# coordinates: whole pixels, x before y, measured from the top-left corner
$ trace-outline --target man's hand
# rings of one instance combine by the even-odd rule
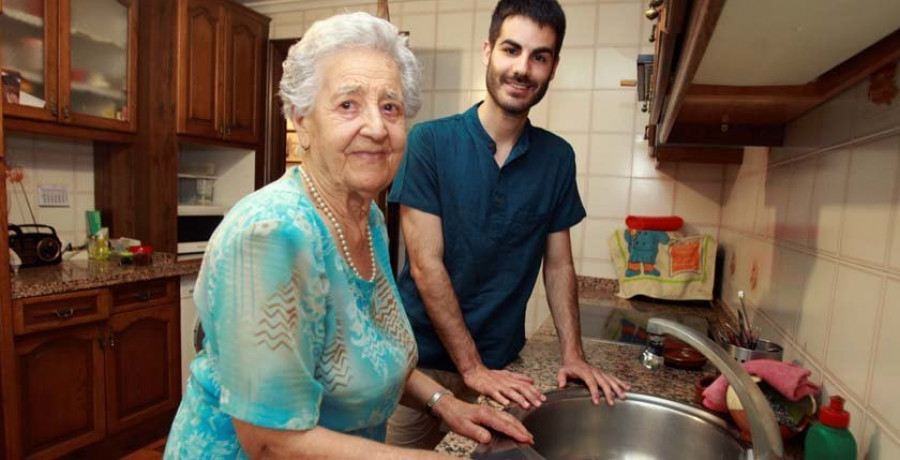
[[[533,379],[523,375],[504,370],[490,370],[482,366],[463,373],[464,383],[470,388],[493,399],[502,405],[507,406],[512,400],[527,410],[532,406],[539,406],[547,397],[533,385]]]
[[[485,444],[491,442],[491,435],[488,428],[504,433],[518,442],[530,444],[534,443],[533,437],[517,419],[508,413],[486,406],[481,406],[467,403],[449,395],[442,398],[433,407],[433,412],[444,421],[451,430],[459,434]]]
[[[613,394],[621,400],[625,400],[625,392],[631,388],[629,384],[613,376],[606,374],[596,367],[581,359],[562,364],[563,365],[557,373],[557,381],[560,389],[566,386],[568,378],[576,378],[582,380],[587,386],[590,392],[592,400],[594,404],[599,404],[600,400],[600,389],[601,389],[609,406],[615,406]]]

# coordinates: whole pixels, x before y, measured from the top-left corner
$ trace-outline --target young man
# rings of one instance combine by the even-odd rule
[[[528,110],[542,99],[555,72],[565,31],[565,15],[556,0],[501,0],[494,11],[488,40],[482,45],[488,95],[484,101],[462,114],[417,125],[409,134],[406,153],[388,199],[401,205],[400,220],[409,259],[397,283],[418,344],[420,368],[461,397],[471,400],[484,393],[503,405],[514,402],[526,408],[539,405],[545,398],[529,377],[501,370],[516,358],[524,343],[524,314],[542,262],[547,295],[561,345],[562,364],[556,379],[562,388],[571,377],[585,381],[596,404],[603,394],[611,406],[615,395],[622,399],[629,385],[585,362],[581,341],[575,276],[568,230],[586,216],[576,187],[574,151],[564,139],[529,124]],[[388,443],[431,448],[442,438],[437,421],[420,412],[400,406],[389,422]]]

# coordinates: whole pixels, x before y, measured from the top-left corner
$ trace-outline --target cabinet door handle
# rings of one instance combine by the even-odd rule
[[[225,135],[227,136],[231,136],[232,130],[230,125],[226,128],[226,132]]]
[[[61,308],[54,310],[54,314],[57,318],[62,319],[66,319],[71,318],[74,314],[74,308]]]
[[[70,115],[68,106],[65,106],[63,109],[62,114],[64,119],[69,119]]]
[[[109,348],[111,349],[115,347],[116,345],[115,336],[112,330],[110,330],[109,335],[109,339],[108,337],[109,343]]]
[[[224,127],[220,125],[218,129],[218,131],[220,136],[224,136]]]
[[[133,295],[133,299],[140,301],[148,301],[152,296],[151,292],[147,291],[145,292],[137,293]]]
[[[56,98],[54,98],[50,100],[50,111],[52,115],[52,116],[57,117],[59,113],[57,103],[55,99]]]

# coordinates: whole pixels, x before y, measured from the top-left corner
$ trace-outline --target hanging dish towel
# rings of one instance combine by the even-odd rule
[[[610,252],[619,282],[618,297],[629,298],[639,294],[659,299],[682,300],[711,300],[714,282],[716,242],[710,235],[684,236],[677,232],[653,230],[624,229],[615,231],[608,241]]]

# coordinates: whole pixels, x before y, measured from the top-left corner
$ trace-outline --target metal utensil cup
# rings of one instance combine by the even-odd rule
[[[730,344],[728,347],[729,354],[738,361],[742,363],[750,360],[761,359],[769,359],[781,361],[783,357],[783,347],[774,342],[763,340],[758,340],[755,348],[751,349]]]

